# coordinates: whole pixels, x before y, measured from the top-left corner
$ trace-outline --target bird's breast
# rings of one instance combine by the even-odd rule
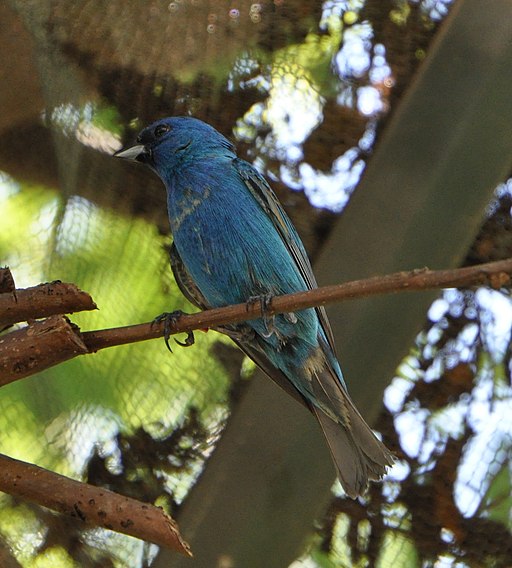
[[[208,206],[207,200],[211,197],[211,187],[208,185],[203,185],[198,188],[193,188],[189,186],[184,187],[179,196],[174,201],[172,204],[172,214],[171,211],[171,207],[169,207],[169,212],[171,228],[172,232],[175,233],[179,230],[182,223],[190,216],[195,214],[198,208],[204,205]]]

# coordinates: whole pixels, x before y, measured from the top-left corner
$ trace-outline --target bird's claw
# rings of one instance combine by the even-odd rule
[[[173,326],[177,323],[181,316],[186,313],[181,310],[177,310],[172,312],[165,312],[154,318],[151,324],[152,325],[164,323],[164,340],[167,348],[172,354],[172,349],[169,343]],[[182,342],[175,338],[174,341],[179,345],[185,347],[192,346],[195,342],[194,332],[188,330],[187,337],[184,342]]]
[[[177,344],[184,347],[188,347],[194,344],[195,342],[195,337],[193,332],[192,331],[188,331],[187,333],[187,337],[184,342],[177,340],[179,339],[174,339]]]
[[[249,297],[246,303],[248,309],[252,304],[259,303],[263,315],[269,315],[265,313],[268,312],[271,306],[273,295],[269,293],[265,294],[257,295]]]

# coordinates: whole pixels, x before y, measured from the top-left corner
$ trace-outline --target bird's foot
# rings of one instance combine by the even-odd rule
[[[170,346],[169,341],[173,327],[184,313],[182,310],[178,310],[171,312],[165,312],[154,318],[151,325],[159,324],[163,322],[164,324],[164,340],[167,348],[172,354],[172,350]],[[184,342],[182,342],[175,338],[174,341],[179,345],[185,347],[192,346],[195,342],[194,332],[188,330],[187,337]]]
[[[273,297],[273,295],[269,293],[257,296],[253,296],[248,299],[247,303],[247,307],[255,303],[259,303],[262,314],[262,318],[265,326],[266,331],[263,335],[263,337],[268,338],[276,331],[274,325],[275,319],[275,315],[269,315],[270,310]]]

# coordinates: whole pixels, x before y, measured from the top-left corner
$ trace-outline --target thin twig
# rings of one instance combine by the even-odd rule
[[[457,269],[435,271],[424,269],[402,272],[318,288],[310,291],[274,297],[266,310],[266,315],[271,315],[331,304],[344,300],[405,291],[417,291],[442,288],[487,285],[497,289],[510,284],[512,273],[512,258],[504,260]],[[170,327],[171,334],[218,327],[262,317],[261,302],[253,302],[208,310],[192,315],[183,315]],[[109,347],[157,338],[163,335],[163,324],[154,324],[147,323],[97,331],[82,332],[82,338],[90,353]]]
[[[176,522],[160,508],[115,493],[111,491],[74,480],[25,462],[0,454],[0,491],[22,498],[83,521],[86,525],[103,527],[172,549],[187,556],[192,556],[189,546],[182,538]]]
[[[310,291],[274,297],[269,305],[265,307],[265,316],[330,304],[344,300],[400,291],[414,291],[450,287],[466,287],[478,285],[487,285],[498,288],[510,283],[512,268],[512,259],[459,269],[436,271],[425,269],[403,272],[314,289]],[[60,349],[51,337],[37,331],[37,325],[45,325],[37,322],[32,324],[22,332],[13,332],[0,338],[0,386],[25,377],[81,354],[94,352],[102,349],[161,337],[164,333],[164,323],[147,323],[97,331],[79,332],[76,326],[69,329],[68,348]],[[208,310],[191,315],[183,315],[170,326],[169,332],[173,334],[202,329],[212,328],[262,317],[262,309],[260,301]],[[18,342],[15,351],[9,341]],[[51,320],[48,327],[54,327]]]
[[[71,480],[37,467],[0,455],[0,491],[26,498],[49,508],[75,516],[92,525],[105,527],[172,548],[188,555],[190,551],[182,539],[174,522],[159,509],[115,494],[109,491]],[[325,305],[351,298],[360,298],[378,294],[452,287],[466,287],[485,284],[497,289],[511,283],[512,259],[482,265],[454,270],[432,271],[426,269],[399,273],[320,288],[310,291],[273,298],[266,310],[267,315],[290,312],[321,305]],[[71,344],[82,345],[76,352],[91,352],[108,347],[155,338],[163,335],[163,325],[142,324],[121,328],[80,333],[73,326],[69,326],[72,333]],[[185,315],[178,319],[171,332],[176,333],[220,326],[262,317],[260,301],[210,310],[191,315]],[[20,362],[32,351],[36,359],[43,360],[46,366],[59,362],[62,356],[53,339],[43,337],[56,326],[67,322],[66,318],[55,317],[41,322],[32,323],[24,331],[27,348],[22,348],[19,339],[17,357]],[[18,331],[0,337],[0,351],[3,343],[13,336],[16,345]],[[72,349],[63,356],[68,359],[76,355]],[[5,372],[0,365],[0,383]],[[11,346],[7,346],[3,354],[12,352]],[[47,332],[41,332],[45,325],[49,327]],[[45,345],[49,348],[43,351],[41,345]]]

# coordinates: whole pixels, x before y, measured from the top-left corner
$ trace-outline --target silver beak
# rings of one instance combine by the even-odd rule
[[[141,154],[146,154],[147,152],[144,145],[140,144],[135,145],[127,148],[122,149],[118,151],[113,154],[114,157],[122,158],[132,160],[137,160]]]

